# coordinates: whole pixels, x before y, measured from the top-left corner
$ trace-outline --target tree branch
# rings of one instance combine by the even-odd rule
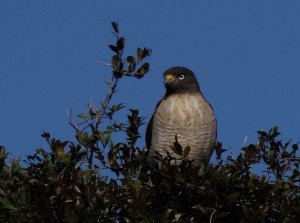
[[[96,116],[96,129],[98,129],[98,127],[101,122],[102,118],[103,118],[107,108],[109,106],[110,102],[110,101],[112,97],[115,92],[116,87],[118,82],[118,78],[115,78],[114,74],[112,74],[112,77],[108,85],[109,86],[107,94],[104,102],[101,103],[101,107],[100,110],[97,111]]]

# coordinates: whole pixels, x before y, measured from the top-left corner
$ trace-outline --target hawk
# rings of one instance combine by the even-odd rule
[[[180,162],[181,155],[174,152],[174,145],[179,143],[182,149],[189,147],[190,151],[186,159],[192,160],[194,162],[208,164],[216,142],[216,131],[217,126],[215,114],[211,106],[204,97],[200,89],[197,79],[192,71],[184,67],[172,67],[164,72],[165,86],[166,92],[163,98],[159,101],[151,118],[148,124],[146,132],[146,145],[149,151],[150,160],[155,156],[157,151],[164,157],[169,152],[175,159],[175,164],[179,164]]]

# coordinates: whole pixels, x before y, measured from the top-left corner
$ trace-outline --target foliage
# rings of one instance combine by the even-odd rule
[[[299,157],[297,157],[298,144],[284,143],[278,139],[280,133],[275,126],[268,132],[258,131],[258,143],[245,146],[236,158],[229,156],[222,160],[225,150],[219,142],[216,148],[217,160],[215,164],[195,166],[186,158],[189,151],[187,147],[183,152],[180,146],[173,151],[183,155],[180,166],[171,166],[173,157],[170,155],[164,158],[158,155],[159,166],[148,167],[147,162],[147,150],[138,147],[136,143],[141,136],[140,127],[144,124],[144,120],[136,109],[130,109],[126,122],[119,122],[114,119],[115,114],[125,107],[123,103],[111,105],[111,99],[116,89],[118,80],[125,77],[142,78],[149,70],[149,64],[143,61],[152,53],[148,48],[138,48],[136,57],[130,56],[124,57],[125,38],[120,36],[118,24],[113,21],[112,25],[117,43],[108,46],[113,52],[111,64],[106,64],[112,67],[112,77],[108,84],[108,92],[105,100],[99,108],[89,103],[88,112],[79,114],[79,118],[84,120],[77,125],[70,114],[69,124],[75,129],[76,142],[62,141],[51,137],[50,133],[44,131],[42,136],[49,145],[49,151],[41,148],[27,158],[25,167],[21,166],[19,158],[7,163],[8,153],[3,145],[0,149],[0,221],[5,222],[300,222],[300,186]],[[113,137],[116,133],[125,135],[124,141],[115,143]],[[263,165],[265,170],[260,175],[253,172],[255,165]]]

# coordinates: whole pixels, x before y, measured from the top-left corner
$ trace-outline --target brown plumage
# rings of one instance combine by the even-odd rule
[[[187,158],[196,162],[208,163],[212,153],[216,140],[216,118],[213,110],[202,94],[196,78],[192,71],[183,67],[174,67],[169,69],[164,73],[166,92],[165,96],[161,99],[157,105],[153,115],[147,127],[146,136],[146,144],[149,151],[150,158],[156,155],[156,151],[165,156],[167,151],[171,153],[176,159],[180,158],[180,155],[176,154],[172,148],[176,139],[183,149],[190,146],[190,152]]]

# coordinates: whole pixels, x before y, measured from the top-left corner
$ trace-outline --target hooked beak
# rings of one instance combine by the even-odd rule
[[[174,82],[175,80],[174,76],[171,74],[166,74],[165,77],[165,84],[170,84]]]

